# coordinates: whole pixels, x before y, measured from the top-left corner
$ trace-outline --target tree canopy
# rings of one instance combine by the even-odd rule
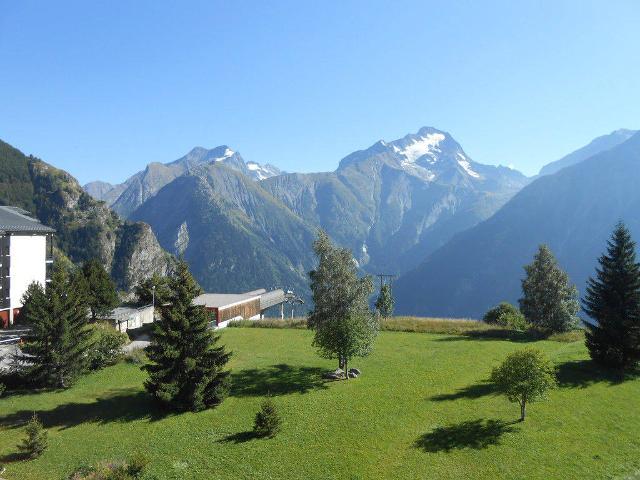
[[[577,314],[579,310],[578,293],[576,287],[570,283],[568,275],[560,268],[556,259],[547,245],[540,245],[532,263],[524,267],[527,276],[522,280],[522,287],[523,297],[519,300],[520,310],[529,324],[550,332],[561,332],[573,329],[577,326],[579,321]]]
[[[372,349],[379,329],[378,321],[369,309],[368,299],[373,290],[373,284],[370,277],[359,278],[355,262],[349,249],[334,246],[325,231],[319,231],[318,236],[313,245],[314,251],[318,259],[318,267],[310,272],[311,286],[314,308],[309,317],[309,325],[315,332],[313,344],[324,358],[338,358],[340,367],[346,368],[349,360],[354,357],[368,355]]]

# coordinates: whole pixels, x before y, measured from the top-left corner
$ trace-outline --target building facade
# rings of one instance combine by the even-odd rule
[[[53,260],[53,236],[55,230],[42,224],[30,216],[28,212],[16,207],[0,206],[0,327],[5,328],[13,324],[22,307],[22,297],[31,283],[37,282],[44,286],[51,276]]]

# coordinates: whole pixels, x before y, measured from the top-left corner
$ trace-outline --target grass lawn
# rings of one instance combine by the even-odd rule
[[[625,478],[640,471],[640,379],[621,381],[592,367],[582,342],[515,341],[422,333],[382,332],[372,356],[351,362],[364,372],[357,380],[327,383],[320,380],[321,372],[335,367],[335,362],[320,359],[311,347],[310,331],[287,329],[232,328],[222,332],[222,339],[233,352],[234,389],[231,396],[216,410],[162,417],[141,387],[145,376],[136,365],[121,364],[86,377],[68,391],[12,396],[0,399],[0,463],[6,463],[5,479],[63,479],[78,465],[105,459],[124,459],[131,451],[143,451],[151,458],[150,473],[161,479],[254,478],[258,479],[491,478]],[[526,423],[512,423],[519,417],[519,407],[493,395],[490,387],[483,383],[490,370],[510,352],[531,344],[546,351],[559,367],[560,388],[552,392],[548,400],[530,405]],[[49,429],[49,449],[36,461],[16,461],[16,446],[23,434],[22,425],[35,410]],[[266,392],[270,392],[283,417],[283,431],[271,440],[253,439],[250,432],[255,414]]]

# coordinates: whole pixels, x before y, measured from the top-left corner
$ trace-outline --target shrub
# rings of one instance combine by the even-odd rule
[[[34,459],[38,457],[45,451],[48,446],[48,435],[47,433],[35,412],[25,427],[26,437],[20,445],[18,445],[18,449],[31,459]]]
[[[504,312],[499,316],[497,320],[498,324],[514,330],[522,331],[527,330],[530,326],[523,314],[518,310],[516,308],[516,312]]]
[[[502,302],[488,311],[487,311],[483,317],[483,321],[488,324],[505,325],[505,323],[501,323],[501,317],[511,315],[519,315],[520,313],[519,309],[511,304],[507,302]],[[509,317],[505,317],[502,321],[504,321]]]
[[[122,348],[128,341],[128,336],[124,333],[119,332],[113,327],[106,323],[97,323],[91,325],[93,342],[92,347],[89,351],[89,368],[92,370],[98,370],[117,363],[123,357]]]
[[[84,466],[77,469],[69,476],[69,480],[135,480],[141,478],[149,462],[145,455],[139,454],[134,454],[128,461],[100,462],[94,465]]]
[[[124,355],[124,362],[135,365],[141,365],[145,364],[148,360],[144,349],[135,349],[128,352]]]
[[[271,399],[267,399],[262,403],[261,408],[256,414],[253,432],[260,437],[267,437],[272,438],[279,432],[281,424],[281,420],[275,405]]]

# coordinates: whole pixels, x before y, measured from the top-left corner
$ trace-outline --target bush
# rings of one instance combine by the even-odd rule
[[[124,355],[124,362],[135,365],[142,365],[148,362],[148,358],[144,350],[140,348],[139,349],[135,349],[128,352]]]
[[[507,302],[502,302],[488,311],[487,311],[483,317],[483,321],[488,324],[505,325],[504,323],[500,323],[501,316],[510,315],[519,315],[520,313],[519,309],[511,304]],[[506,320],[506,316],[504,320],[502,321]]]
[[[89,352],[89,368],[92,370],[98,370],[114,364],[121,360],[123,355],[122,348],[128,341],[128,336],[124,333],[118,331],[113,327],[106,323],[97,323],[90,325],[92,332],[92,346]]]
[[[69,476],[69,480],[135,480],[141,478],[149,462],[145,455],[139,454],[135,454],[127,461],[103,462],[93,465],[80,467]]]
[[[281,424],[281,420],[274,403],[271,399],[267,399],[262,403],[261,408],[256,414],[253,431],[258,436],[272,438],[279,432]]]
[[[32,417],[25,427],[26,437],[20,445],[18,445],[18,449],[31,459],[34,459],[38,457],[45,451],[48,446],[48,435],[47,433],[35,412],[34,412]]]
[[[514,330],[522,331],[527,330],[530,326],[523,314],[518,310],[516,308],[516,312],[504,312],[500,314],[497,320],[497,324],[501,325]]]

